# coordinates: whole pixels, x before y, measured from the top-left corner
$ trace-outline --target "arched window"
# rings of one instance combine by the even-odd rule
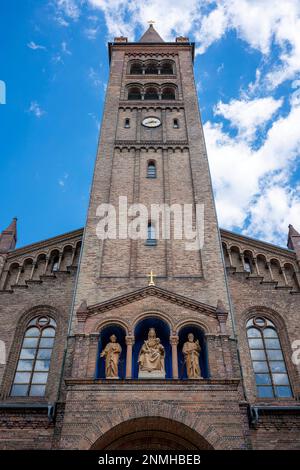
[[[158,74],[158,68],[156,63],[151,63],[147,65],[145,69],[145,74],[151,74],[153,75]]]
[[[176,96],[175,93],[175,89],[171,87],[167,87],[169,88],[164,88],[162,94],[162,99],[165,100],[175,100]]]
[[[40,316],[30,321],[27,327],[23,340],[22,346],[14,379],[11,391],[11,396],[17,397],[18,396],[44,396],[50,367],[50,363],[55,336],[56,330],[56,323],[52,318],[45,316]]]
[[[146,90],[144,98],[146,100],[158,100],[159,98],[157,89],[153,87],[147,87]]]
[[[147,178],[156,178],[156,165],[155,161],[150,161],[148,162],[147,171]]]
[[[152,223],[151,221],[149,222],[148,223],[147,234],[147,238],[146,245],[153,246],[157,245],[156,244],[156,234],[155,227]]]
[[[258,397],[263,398],[288,398],[292,396],[291,388],[281,347],[277,332],[273,323],[269,320],[263,317],[256,317],[249,320],[247,324],[247,334],[252,362],[256,383]]]
[[[133,63],[131,66],[130,70],[130,74],[134,74],[136,75],[141,74],[143,73],[142,66],[141,64],[137,63]]]
[[[124,127],[126,128],[130,128],[130,118],[125,118],[124,123]]]
[[[141,100],[141,92],[139,88],[137,87],[130,87],[128,91],[128,100]]]
[[[164,63],[163,63],[161,67],[161,74],[168,75],[172,75],[174,72],[172,63],[168,62]]]
[[[173,128],[178,129],[179,127],[179,121],[176,117],[174,120],[173,118]]]

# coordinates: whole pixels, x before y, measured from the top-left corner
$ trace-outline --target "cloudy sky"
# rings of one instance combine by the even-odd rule
[[[0,8],[0,79],[6,83],[6,105],[0,105],[0,148],[1,170],[0,198],[1,202],[0,225],[2,230],[15,215],[19,220],[19,246],[75,229],[84,225],[108,74],[107,41],[124,34],[132,41],[139,38],[150,20],[155,20],[155,27],[165,40],[172,40],[179,35],[186,35],[196,43],[195,73],[220,226],[274,243],[285,245],[288,223],[300,228],[300,0],[154,0],[150,2],[143,0],[2,0]]]

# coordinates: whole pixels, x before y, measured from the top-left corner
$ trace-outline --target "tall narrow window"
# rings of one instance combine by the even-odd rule
[[[174,119],[173,120],[173,128],[178,129],[179,127],[179,122],[177,118],[176,118]]]
[[[12,388],[11,391],[11,396],[17,397],[32,396],[44,396],[47,382],[56,330],[56,323],[52,318],[45,316],[41,316],[30,321],[27,327],[24,337]]]
[[[156,235],[155,226],[150,222],[148,223],[147,238],[146,245],[153,246],[157,245],[156,244]]]
[[[258,397],[263,398],[288,398],[292,396],[291,388],[281,347],[277,332],[273,323],[269,320],[263,317],[255,317],[248,321],[247,326],[247,334],[255,377]]]
[[[130,119],[129,118],[125,118],[124,125],[125,128],[130,128]]]
[[[148,161],[147,174],[147,178],[156,178],[156,165],[154,161],[150,161],[149,163]]]

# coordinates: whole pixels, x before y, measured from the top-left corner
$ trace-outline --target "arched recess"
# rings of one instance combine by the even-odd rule
[[[200,363],[201,375],[204,378],[209,378],[209,372],[208,359],[207,346],[204,331],[198,326],[194,324],[188,324],[190,325],[185,325],[180,329],[178,334],[179,338],[178,349],[178,364],[179,378],[183,379],[187,379],[187,374],[186,367],[184,361],[184,357],[182,351],[183,346],[186,341],[188,341],[188,334],[191,333],[194,335],[194,339],[198,340],[201,348],[199,362]]]
[[[211,422],[208,416],[203,415],[199,417],[192,412],[180,407],[175,407],[171,404],[154,401],[141,402],[139,401],[131,401],[126,403],[126,406],[112,406],[110,410],[103,412],[95,413],[94,417],[89,422],[87,428],[83,428],[82,433],[78,440],[74,445],[77,449],[86,450],[93,448],[100,444],[100,440],[106,433],[120,425],[139,418],[164,418],[173,422],[179,430],[184,425],[189,428],[197,433],[201,439],[203,435],[210,449],[228,449],[232,448],[232,443],[228,442],[228,439],[222,437],[219,432]]]
[[[166,378],[172,378],[172,357],[170,341],[170,329],[168,324],[163,320],[155,316],[151,317],[147,316],[149,317],[143,319],[138,322],[134,330],[135,342],[133,349],[133,378],[138,378],[138,358],[139,352],[142,346],[144,341],[148,338],[148,333],[150,328],[154,328],[156,333],[157,338],[159,338],[165,350],[165,362]]]
[[[122,351],[120,355],[119,364],[119,378],[125,378],[126,364],[126,344],[125,340],[126,332],[122,326],[118,324],[113,323],[107,325],[100,331],[99,338],[97,360],[95,378],[99,378],[103,379],[106,377],[105,372],[105,358],[100,357],[101,352],[110,341],[110,336],[115,335],[117,339],[117,342],[121,345]]]
[[[173,420],[161,417],[143,417],[131,419],[114,427],[102,436],[91,446],[91,450],[151,450],[204,450],[213,449],[211,445],[200,435],[195,431],[186,425]]]

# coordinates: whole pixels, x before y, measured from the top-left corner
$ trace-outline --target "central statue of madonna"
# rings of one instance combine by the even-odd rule
[[[160,339],[156,337],[156,333],[154,328],[150,328],[148,334],[148,339],[144,341],[144,343],[140,350],[138,358],[139,369],[138,378],[165,378],[165,351],[163,346],[160,342]]]

